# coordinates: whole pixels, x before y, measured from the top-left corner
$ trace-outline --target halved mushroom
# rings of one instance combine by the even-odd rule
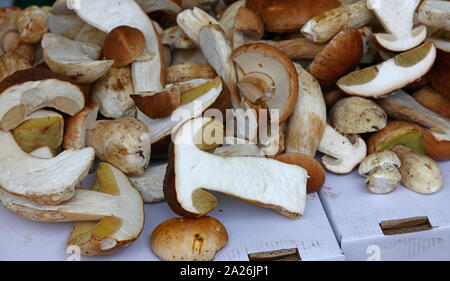
[[[365,184],[368,191],[377,194],[385,194],[393,191],[399,186],[402,180],[402,176],[398,170],[401,165],[401,161],[394,152],[388,151],[383,151],[372,154],[366,157],[360,164],[358,172],[360,175],[366,178]]]
[[[56,157],[51,159],[41,159],[33,157],[26,153],[19,147],[11,133],[0,131],[0,157],[3,161],[0,161],[0,189],[7,191],[7,192],[27,199],[33,202],[52,205],[57,205],[73,197],[75,193],[75,185],[79,183],[88,173],[90,167],[94,160],[94,152],[92,148],[88,148],[77,151],[64,151]]]
[[[415,124],[402,121],[393,121],[388,124],[385,128],[373,134],[369,139],[367,144],[368,148],[368,154],[372,154],[378,152],[386,150],[390,150],[396,145],[401,144],[409,147],[419,153],[424,154],[423,139],[425,131],[423,128]]]
[[[389,50],[399,52],[411,49],[417,46],[425,40],[427,31],[425,26],[421,25],[413,29],[413,21],[414,13],[420,2],[420,0],[397,1],[383,0],[377,0],[377,5],[371,5],[371,8],[380,22],[388,33],[378,33],[374,34],[375,41],[383,47]]]
[[[180,87],[174,86],[157,93],[140,95],[131,95],[132,100],[133,99],[136,106],[140,111],[149,117],[153,119],[165,118],[171,116],[172,112],[176,110],[179,105],[181,101]]]
[[[356,29],[349,28],[342,31],[337,34],[315,58],[308,68],[308,70],[319,82],[323,89],[335,84],[338,79],[352,71],[358,66],[364,54],[363,43],[361,33]]]
[[[128,26],[123,25],[113,28],[108,34],[105,40],[103,48],[103,52],[106,59],[110,60],[114,60],[113,66],[118,68],[123,67],[131,63],[137,59],[144,51],[146,46],[146,40],[144,35],[139,29]]]
[[[238,0],[228,6],[219,17],[219,22],[223,28],[225,28],[228,32],[228,34],[231,34],[234,28],[235,20],[238,11],[241,7],[245,7],[246,1],[247,0]]]
[[[313,17],[317,16],[328,10],[336,8],[340,6],[340,2],[336,0],[289,0],[285,1],[267,0],[247,0],[246,3],[247,8],[254,11],[263,20],[266,30],[270,32],[285,32],[298,30],[309,20]]]
[[[341,78],[337,83],[340,89],[348,94],[365,97],[375,97],[387,94],[397,89],[399,89],[420,78],[430,70],[436,58],[436,49],[431,42],[428,42],[412,50],[400,54],[380,64],[359,70],[351,73]]]
[[[271,97],[273,96],[275,89],[275,84],[272,78],[265,73],[259,72],[250,72],[240,79],[237,86],[239,90],[240,95],[249,100],[250,102],[255,103],[259,100],[264,98],[264,96]]]
[[[129,95],[134,94],[132,79],[131,69],[128,65],[127,67],[119,68],[111,67],[107,73],[93,84],[91,95],[92,100],[100,105],[99,112],[104,116],[108,118],[136,117],[136,107],[133,100]]]
[[[337,174],[347,174],[353,171],[353,169],[367,156],[367,147],[365,142],[360,136],[356,135],[343,136],[329,125],[326,125],[325,131],[318,149],[318,150],[326,155],[322,157],[322,163],[327,170]]]
[[[146,49],[152,54],[147,61],[136,61],[132,63],[132,73],[134,88],[136,93],[162,90],[165,86],[164,69],[164,59],[162,46],[153,24],[150,19],[134,0],[123,0],[112,2],[109,0],[98,0],[94,1],[88,0],[77,0],[79,5],[73,8],[79,17],[89,24],[104,32],[108,33],[116,27],[124,25],[139,29],[143,33],[146,40]]]
[[[318,148],[325,130],[326,120],[326,109],[324,100],[320,86],[317,80],[308,72],[299,65],[294,63],[298,74],[299,90],[298,100],[294,111],[288,120],[286,135],[286,152],[295,152],[305,154],[311,157],[314,157]]]
[[[86,146],[93,147],[98,158],[111,164],[118,168],[126,174],[130,176],[138,176],[142,175],[149,163],[151,150],[150,135],[149,131],[144,123],[137,119],[133,118],[121,118],[112,120],[99,120],[94,122],[90,125],[86,134]]]
[[[179,26],[174,26],[164,30],[161,36],[161,41],[163,45],[168,45],[174,47],[172,48],[185,49],[191,49],[196,48],[196,46],[194,42],[190,39],[189,38]]]
[[[99,104],[93,103],[88,105],[82,110],[74,116],[67,119],[65,127],[63,142],[63,147],[65,150],[72,149],[81,149],[85,147],[86,139],[86,133],[91,124],[97,120],[99,108]]]
[[[449,22],[450,16],[450,3],[447,1],[438,1],[435,0],[431,1],[425,1],[420,5],[419,12],[419,21],[423,24],[441,29],[450,30],[450,26]]]
[[[366,0],[358,1],[349,5],[345,5],[326,11],[323,13],[312,18],[302,27],[301,32],[307,39],[317,43],[324,43],[328,41],[341,31],[347,28],[359,28],[371,22],[375,17],[371,11],[367,7]]]
[[[204,26],[213,24],[219,27],[220,23],[214,18],[200,8],[195,7],[192,9],[187,9],[181,12],[177,16],[177,21],[178,25],[191,40],[198,46],[200,46],[200,42],[199,35],[202,28]]]
[[[170,261],[208,261],[213,260],[217,252],[227,244],[228,240],[228,234],[225,228],[221,222],[214,218],[207,216],[198,219],[178,218],[170,219],[162,223],[155,228],[150,239],[150,243],[152,250],[161,260]]]
[[[413,96],[420,104],[434,112],[446,118],[450,119],[450,100],[429,86],[426,86],[415,92],[414,92]]]
[[[333,106],[329,114],[330,116],[331,123],[336,130],[342,134],[359,134],[379,131],[387,126],[387,115],[382,108],[372,101],[361,97],[349,97],[340,100]]]
[[[430,194],[439,191],[443,186],[443,177],[440,169],[437,163],[432,159],[424,155],[417,153],[412,149],[402,145],[398,145],[393,148],[393,152],[397,155],[401,162],[401,166],[399,170],[402,176],[402,184],[409,189],[416,192],[424,194]]]
[[[29,114],[45,107],[53,107],[72,116],[81,111],[85,103],[85,97],[80,87],[74,84],[65,77],[44,69],[30,69],[16,72],[1,82],[0,87],[0,128],[5,131],[9,131],[13,129],[23,122]]]
[[[264,26],[262,21],[256,13],[251,10],[244,7],[240,7],[237,12],[234,24],[235,29],[240,31],[246,37],[250,40],[257,40],[261,39],[264,34]]]
[[[139,193],[132,185],[124,174],[110,164],[100,163],[97,173],[96,183],[93,190],[76,189],[75,195],[72,199],[57,206],[37,204],[0,190],[0,199],[5,207],[18,214],[30,220],[49,222],[63,222],[76,221],[66,245],[76,245],[80,247],[82,255],[101,255],[113,253],[120,249],[128,247],[139,237],[144,225],[144,209],[142,199]],[[46,177],[47,182],[52,177]],[[42,161],[52,161],[50,160],[38,160]]]
[[[202,188],[225,193],[260,206],[271,208],[291,218],[296,218],[302,215],[305,207],[307,174],[305,170],[299,166],[287,164],[272,159],[259,157],[220,157],[201,150],[196,145],[199,139],[194,137],[199,132],[204,134],[201,143],[213,142],[219,145],[223,140],[218,141],[215,137],[221,134],[217,130],[223,130],[223,126],[216,120],[209,118],[195,118],[184,123],[179,129],[173,139],[173,146],[169,158],[169,164],[164,182],[164,194],[167,202],[175,213],[188,217],[200,217],[205,215],[215,208],[216,198]],[[211,127],[215,129],[207,130]]]
[[[214,79],[217,75],[214,69],[210,65],[195,63],[188,62],[180,64],[172,65],[166,68],[166,83],[174,83],[183,82],[195,79]]]
[[[24,151],[28,153],[38,148],[46,146],[50,147],[52,149],[56,149],[61,145],[64,132],[64,119],[61,114],[47,110],[39,110],[27,116],[27,120],[11,131],[17,143],[21,148]]]
[[[437,160],[450,160],[450,120],[439,115],[424,107],[411,96],[401,90],[398,90],[378,100],[378,104],[382,107],[389,116],[396,119],[413,122],[429,128],[431,129],[425,132],[424,139],[424,147],[426,154]]]
[[[265,96],[264,101],[267,105],[269,109],[279,110],[279,123],[286,121],[294,110],[298,99],[299,89],[299,85],[296,68],[290,59],[277,48],[264,43],[253,43],[244,45],[233,51],[232,56],[233,61],[237,64],[244,74],[253,73],[261,73],[265,74],[273,80],[275,90],[272,97]],[[238,96],[232,96],[233,99],[240,100]]]
[[[51,12],[47,14],[48,16],[48,31],[54,34],[63,36],[69,39],[75,39],[77,35],[82,29],[85,25],[85,22],[76,15],[72,14],[72,15],[55,14]]]
[[[102,76],[110,69],[114,62],[113,60],[99,60],[101,53],[101,47],[92,43],[77,42],[55,34],[49,33],[45,34],[41,43],[43,50],[44,59],[49,68],[55,72],[70,77],[79,83],[91,83],[98,79]]]
[[[138,177],[130,177],[129,180],[133,185],[140,193],[145,203],[150,203],[162,201],[164,200],[163,187],[163,182],[164,178],[167,168],[167,162],[164,162],[155,164],[153,163],[149,166],[148,166],[144,174]]]
[[[181,6],[180,1],[176,0],[136,0],[136,1],[144,11],[146,14],[156,11],[161,11],[172,14],[177,14],[182,11],[181,10]]]

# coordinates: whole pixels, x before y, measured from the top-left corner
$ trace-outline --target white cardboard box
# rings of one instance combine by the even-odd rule
[[[227,229],[229,236],[229,244],[218,253],[215,260],[249,260],[248,254],[260,252],[297,248],[302,260],[345,260],[343,256],[317,194],[308,195],[308,199],[304,216],[296,220],[289,219],[272,210],[258,207],[228,196],[218,194],[218,206],[210,215],[221,221]],[[66,260],[70,258],[76,258],[72,252],[66,253],[67,249],[65,245],[73,223],[45,223],[26,220],[16,215],[5,208],[0,206],[0,260]],[[112,255],[100,257],[87,257],[81,256],[81,260],[157,260],[150,247],[149,242],[153,230],[157,225],[170,218],[177,217],[165,202],[145,205],[145,224],[144,229],[138,240],[128,248]],[[92,174],[87,181],[92,183]]]
[[[439,163],[444,179],[444,188],[435,194],[429,195],[418,194],[400,185],[393,193],[381,195],[372,194],[367,191],[364,184],[364,178],[360,177],[356,171],[349,175],[342,176],[327,174],[326,182],[319,195],[328,217],[347,260],[441,260],[450,260],[450,161]],[[385,235],[381,228],[380,223],[385,221],[414,218],[417,217],[427,217],[432,229],[417,232],[391,235]]]

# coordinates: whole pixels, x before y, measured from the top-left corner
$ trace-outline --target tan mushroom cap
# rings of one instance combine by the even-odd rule
[[[269,109],[279,109],[279,123],[285,122],[294,110],[298,99],[298,93],[299,85],[296,68],[291,60],[277,48],[263,43],[253,43],[244,45],[234,50],[232,54],[232,58],[240,67],[244,73],[259,72],[264,73],[271,77],[275,84],[275,92],[272,98],[268,99],[266,103]]]
[[[150,245],[154,253],[161,259],[167,261],[209,261],[214,259],[216,253],[226,245],[228,241],[228,234],[225,228],[221,222],[214,218],[206,216],[198,219],[178,218],[173,218],[166,221],[157,226],[153,232],[150,241]]]
[[[138,29],[128,26],[118,26],[109,32],[105,40],[103,52],[106,59],[110,60],[114,60],[113,67],[122,67],[127,65],[134,61],[144,51],[146,44],[146,40],[144,34]]]
[[[264,23],[266,30],[272,32],[283,32],[294,31],[301,28],[308,20],[315,16],[317,16],[328,10],[339,7],[341,3],[336,0],[286,0],[282,1],[278,0],[246,0],[246,8],[253,10],[256,14],[260,16]]]

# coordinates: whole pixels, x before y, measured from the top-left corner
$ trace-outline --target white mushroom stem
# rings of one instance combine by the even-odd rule
[[[433,27],[448,30],[450,31],[450,2],[446,1],[438,1],[435,0],[431,1],[424,1],[421,5],[419,9],[419,21],[423,24]]]
[[[357,135],[343,136],[335,130],[329,125],[326,125],[325,131],[320,144],[318,150],[326,155],[322,157],[322,163],[326,169],[334,173],[341,174],[345,174],[349,173],[366,157],[367,151],[367,147],[363,139]]]

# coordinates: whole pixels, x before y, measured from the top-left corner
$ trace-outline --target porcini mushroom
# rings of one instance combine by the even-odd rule
[[[362,69],[351,73],[339,79],[337,83],[340,89],[348,94],[365,97],[375,97],[387,94],[397,89],[399,89],[420,78],[430,70],[436,58],[436,49],[430,41],[416,48],[398,55],[393,58],[383,62],[381,64]]]
[[[50,71],[43,69],[30,69],[16,72],[1,82],[0,87],[0,128],[5,131],[12,130],[24,121],[28,115],[37,110],[47,107],[53,107],[72,116],[79,112],[85,106],[85,99],[82,91],[80,87],[74,84],[66,78]]]
[[[166,69],[166,83],[173,83],[183,82],[195,79],[214,79],[217,75],[214,69],[210,66],[205,64],[187,62],[185,63],[172,65]]]
[[[157,93],[152,94],[138,95],[131,95],[134,102],[141,112],[153,119],[165,118],[171,115],[173,111],[177,109],[181,101],[181,95],[179,87],[174,86]]]
[[[400,160],[394,152],[387,150],[386,151],[373,153],[366,157],[360,164],[358,172],[360,175],[366,178],[365,184],[368,191],[377,194],[385,194],[393,191],[401,184],[402,176],[398,169],[400,168],[401,164]]]
[[[434,89],[438,90],[441,94],[450,99],[450,81],[449,72],[447,71],[450,67],[450,45],[449,41],[440,39],[441,40],[432,39],[428,41],[432,41],[435,45],[437,50],[435,63],[430,71],[428,76],[432,85]]]
[[[423,24],[429,26],[447,30],[450,30],[449,20],[450,18],[450,3],[447,1],[438,1],[435,0],[431,1],[425,1],[420,5],[419,12],[419,21]]]
[[[420,104],[434,112],[446,118],[450,119],[450,100],[429,86],[426,86],[413,93],[413,96]]]
[[[97,173],[96,182],[93,190],[76,189],[76,194],[72,199],[57,206],[52,206],[34,203],[0,190],[0,199],[5,207],[18,214],[30,220],[49,222],[76,222],[68,239],[67,245],[75,245],[79,247],[83,255],[103,255],[112,253],[129,246],[139,237],[144,225],[144,211],[142,199],[139,193],[120,170],[107,163],[100,163]],[[47,181],[52,177],[46,177]]]
[[[72,198],[75,193],[75,185],[79,183],[88,173],[90,167],[94,160],[94,152],[92,148],[88,148],[77,151],[64,151],[56,157],[51,159],[41,159],[33,157],[26,153],[19,147],[11,133],[0,130],[0,156],[2,160],[0,163],[0,189],[12,194],[25,198],[33,202],[52,205],[57,205]]]
[[[236,157],[220,157],[201,150],[196,146],[195,135],[204,132],[201,141],[207,143],[211,142],[219,145],[222,141],[214,138],[221,132],[214,133],[221,127],[217,120],[209,118],[195,118],[184,123],[178,130],[173,140],[173,146],[169,158],[169,164],[164,182],[164,194],[167,202],[175,213],[188,217],[199,217],[203,216],[215,208],[217,198],[201,188],[225,193],[260,206],[271,208],[291,218],[296,218],[302,215],[305,207],[307,173],[303,168],[267,158],[242,156]],[[217,129],[213,130],[206,130],[211,126]],[[258,173],[264,173],[263,177]],[[233,175],[232,177],[222,175]]]
[[[421,25],[413,29],[413,19],[414,13],[421,0],[392,1],[388,0],[377,0],[376,5],[371,5],[371,8],[380,22],[388,33],[376,33],[373,37],[378,44],[389,50],[399,52],[411,49],[419,45],[426,37],[427,31],[425,26]],[[370,0],[368,2],[376,2]]]
[[[228,242],[228,234],[225,228],[221,222],[214,218],[207,216],[198,219],[180,218],[172,218],[158,225],[154,230],[150,239],[150,245],[153,251],[161,260],[170,261],[208,261],[213,260],[217,252],[223,248]]]
[[[417,153],[412,149],[402,145],[396,145],[392,151],[397,155],[401,162],[401,166],[399,170],[402,176],[402,184],[409,189],[419,193],[428,194],[434,193],[440,190],[443,186],[443,179],[441,171],[437,163],[432,159],[424,155]]]
[[[387,115],[382,108],[373,101],[359,97],[349,97],[340,100],[333,106],[329,114],[332,126],[341,134],[360,134],[378,131],[387,126]]]
[[[198,46],[200,46],[199,34],[202,27],[208,25],[213,25],[220,26],[220,23],[214,18],[200,8],[195,7],[192,9],[187,9],[181,12],[177,16],[177,24],[192,41]]]
[[[76,15],[74,14],[68,15],[56,14],[52,12],[47,13],[48,19],[48,28],[49,32],[66,37],[66,38],[74,40],[79,32],[80,32],[85,25],[85,22]]]
[[[256,13],[251,10],[244,7],[240,7],[237,12],[234,24],[234,28],[242,32],[244,36],[251,40],[257,40],[261,39],[264,34],[264,26],[262,21]]]
[[[118,68],[123,67],[131,63],[137,59],[144,51],[146,46],[146,40],[144,35],[139,29],[128,26],[118,26],[111,30],[108,34],[105,40],[103,48],[103,52],[106,59],[110,60],[114,60],[113,66]]]
[[[167,167],[167,161],[154,164],[152,160],[152,164],[148,166],[144,174],[138,177],[130,177],[129,179],[132,184],[140,193],[145,203],[150,203],[162,201],[164,200],[163,187],[163,182]]]
[[[19,31],[20,37],[24,42],[29,43],[35,43],[41,40],[43,36],[47,31],[48,25],[48,20],[47,13],[43,11],[43,10],[36,6],[29,6],[17,17],[16,22],[17,27]]]
[[[86,133],[91,124],[97,120],[99,108],[99,104],[93,103],[86,106],[85,108],[75,115],[67,119],[65,126],[63,141],[62,145],[65,150],[72,149],[80,149],[85,147],[86,139]]]
[[[30,152],[29,155],[38,158],[45,159],[49,159],[55,157],[55,152],[50,148],[46,146],[44,146]]]
[[[326,155],[322,157],[322,163],[325,168],[330,171],[337,174],[347,174],[353,171],[353,169],[367,156],[367,146],[363,139],[357,135],[352,135],[346,136],[342,135],[330,126],[327,123],[324,134],[320,143],[318,150]]]
[[[161,36],[161,41],[163,45],[166,45],[174,47],[172,48],[185,49],[191,49],[196,48],[196,46],[194,42],[189,38],[179,26],[173,26],[164,30]]]
[[[101,47],[92,43],[77,42],[55,34],[49,33],[45,34],[41,43],[43,50],[44,59],[49,68],[55,72],[70,77],[78,83],[90,83],[95,81],[105,74],[110,69],[114,62],[113,60],[99,60],[101,55]]]
[[[86,136],[86,146],[93,147],[98,158],[111,164],[118,168],[126,174],[130,176],[139,176],[143,174],[150,160],[151,147],[149,130],[145,124],[137,119],[133,118],[122,118],[111,120],[99,120],[92,123],[88,129]]]

